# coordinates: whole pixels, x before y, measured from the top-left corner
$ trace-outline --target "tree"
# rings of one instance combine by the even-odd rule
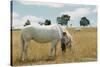
[[[28,19],[24,26],[30,25],[31,24],[29,20]]]
[[[85,17],[82,17],[80,21],[80,26],[86,26],[90,25],[90,21]]]
[[[70,16],[68,15],[62,15],[61,17],[57,17],[57,20],[58,24],[64,25],[68,25],[68,21],[70,21]]]
[[[51,25],[51,21],[47,19],[46,19],[44,24],[47,25]]]
[[[57,21],[59,25],[60,23],[62,25],[61,21],[61,17],[57,17]]]
[[[41,22],[37,22],[41,25],[45,24],[42,22]]]

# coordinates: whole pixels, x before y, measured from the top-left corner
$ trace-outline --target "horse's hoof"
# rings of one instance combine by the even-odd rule
[[[22,62],[23,62],[27,59],[23,58],[19,60],[21,61]]]
[[[52,56],[49,56],[50,59]]]
[[[55,60],[55,57],[49,56],[48,60],[52,60],[51,61]]]

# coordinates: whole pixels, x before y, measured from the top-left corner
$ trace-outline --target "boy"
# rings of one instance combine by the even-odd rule
[[[65,40],[66,33],[64,31],[63,33],[61,41],[61,44],[62,52],[65,52],[66,50],[66,38]]]

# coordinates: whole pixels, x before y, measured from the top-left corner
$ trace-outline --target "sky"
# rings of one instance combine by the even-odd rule
[[[28,1],[18,0],[13,0],[13,8],[12,15],[13,19],[11,20],[13,20],[12,25],[14,28],[19,28],[23,26],[27,20],[28,18],[31,22],[31,24],[37,24],[39,22],[43,22],[47,19],[51,20],[51,22],[52,24],[57,23],[56,18],[63,15],[63,14],[67,14],[72,17],[70,17],[70,21],[68,21],[68,23],[69,27],[71,23],[73,27],[79,27],[79,23],[81,18],[83,17],[87,17],[87,19],[89,19],[91,25],[90,26],[96,27],[97,25],[97,6],[95,5],[77,4],[73,4],[61,3],[45,2]]]

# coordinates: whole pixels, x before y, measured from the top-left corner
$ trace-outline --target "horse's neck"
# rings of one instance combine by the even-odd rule
[[[67,27],[63,27],[60,25],[58,25],[60,29],[61,33],[61,35],[62,37],[62,33],[65,32],[66,32],[68,37],[72,38],[71,34],[70,34],[66,28]]]
[[[57,27],[57,28],[59,32],[60,39],[62,39],[62,35],[63,31],[62,26],[58,24]]]

